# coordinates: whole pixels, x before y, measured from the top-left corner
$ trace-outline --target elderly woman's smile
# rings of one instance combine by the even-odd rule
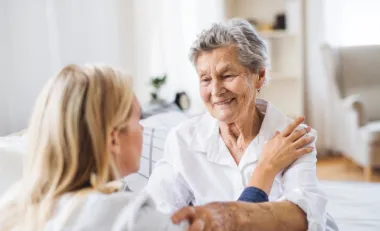
[[[202,99],[211,115],[221,121],[229,123],[234,122],[240,117],[244,117],[247,116],[248,108],[255,108],[253,107],[249,107],[254,101],[256,95],[254,90],[257,83],[256,79],[252,78],[255,74],[251,72],[239,62],[237,47],[233,45],[224,46],[205,52],[201,52],[197,58],[196,64],[200,82],[200,91]]]
[[[226,108],[224,107],[229,107],[230,105],[233,101],[234,100],[236,99],[234,98],[231,99],[221,100],[214,102],[214,106],[215,104],[216,106]]]

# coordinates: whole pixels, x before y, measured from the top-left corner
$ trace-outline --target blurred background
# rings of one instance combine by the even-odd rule
[[[0,0],[0,135],[5,135],[25,129],[36,97],[45,82],[65,65],[72,63],[104,63],[119,67],[134,78],[134,89],[148,117],[171,108],[161,106],[184,95],[187,113],[198,114],[204,110],[198,91],[198,80],[194,69],[188,60],[188,50],[198,34],[213,23],[236,17],[247,19],[253,24],[267,43],[270,54],[271,68],[268,74],[269,81],[259,96],[269,100],[291,117],[305,115],[308,123],[319,132],[318,145],[319,152],[318,173],[321,179],[367,181],[380,181],[379,173],[375,168],[380,166],[380,48],[380,0],[64,0]]]

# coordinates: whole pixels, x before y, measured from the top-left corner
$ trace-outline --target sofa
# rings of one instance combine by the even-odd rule
[[[323,61],[325,66],[328,79],[328,86],[332,92],[331,103],[331,112],[333,128],[331,132],[333,132],[335,141],[334,145],[336,150],[357,164],[363,167],[365,180],[370,181],[373,173],[373,169],[380,166],[380,45],[374,46],[340,47],[335,47],[325,44],[322,47]]]

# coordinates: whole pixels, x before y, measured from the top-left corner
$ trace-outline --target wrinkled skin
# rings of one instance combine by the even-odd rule
[[[173,222],[177,224],[182,221],[187,220],[190,224],[189,231],[303,231],[307,230],[307,221],[304,212],[297,206],[288,201],[284,201],[280,202],[249,203],[241,202],[218,202],[207,204],[203,206],[190,207],[186,207],[175,213],[172,218]]]
[[[237,203],[214,202],[204,206],[190,207],[186,207],[174,214],[172,218],[174,223],[185,218],[191,223],[189,230],[192,231],[220,231],[227,230],[234,231],[234,230],[238,231],[238,214],[242,213],[242,209],[238,209]]]

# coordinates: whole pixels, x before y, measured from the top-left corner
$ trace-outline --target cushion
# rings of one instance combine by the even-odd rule
[[[181,112],[169,112],[155,115],[139,121],[144,128],[143,141],[142,156],[140,160],[140,169],[138,173],[130,175],[125,178],[126,183],[132,191],[138,191],[144,187],[157,161],[163,157],[164,146],[166,138],[171,128],[176,126],[183,121],[187,120],[191,116]]]
[[[372,145],[380,145],[380,121],[375,121],[377,122],[372,122],[367,124],[360,129],[360,133],[361,137],[365,143]]]

